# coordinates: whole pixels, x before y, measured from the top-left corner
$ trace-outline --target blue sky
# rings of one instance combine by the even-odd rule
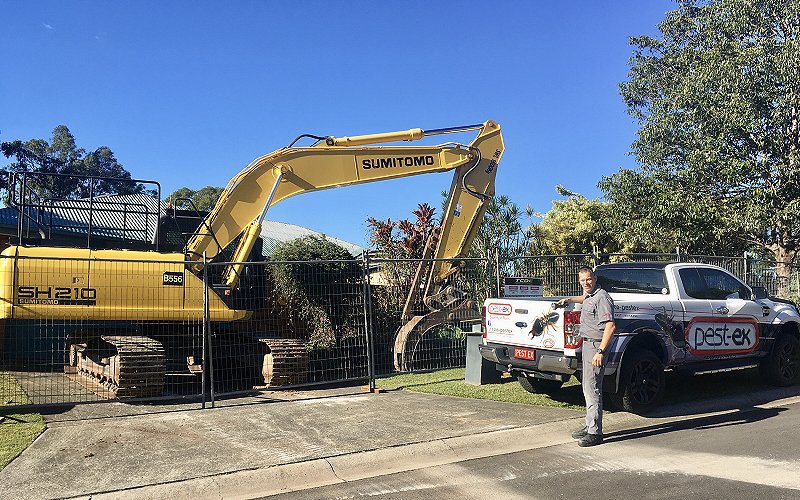
[[[167,194],[180,187],[222,186],[254,158],[284,146],[299,134],[346,135],[470,124],[494,119],[503,126],[506,150],[498,172],[497,192],[541,212],[550,209],[557,183],[592,198],[600,195],[596,185],[601,176],[636,164],[628,153],[637,128],[620,99],[616,85],[628,77],[629,36],[656,33],[656,25],[675,4],[666,0],[574,1],[569,2],[511,1],[474,2],[402,1],[60,2],[0,1],[5,20],[0,35],[0,141],[49,137],[55,125],[67,124],[82,148],[93,149],[107,144],[134,177],[158,180]],[[439,208],[441,190],[449,188],[451,174],[435,174],[306,194],[287,200],[270,210],[269,219],[301,225],[362,245],[367,243],[366,217],[404,219],[422,201]]]

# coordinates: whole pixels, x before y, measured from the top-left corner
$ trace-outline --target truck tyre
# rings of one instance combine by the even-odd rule
[[[778,386],[789,386],[800,382],[800,341],[792,335],[786,332],[779,332],[771,351],[761,364],[760,369],[762,375],[768,383]]]
[[[542,379],[520,375],[518,378],[519,383],[527,392],[535,394],[552,394],[561,389],[563,383],[559,381]]]
[[[637,414],[643,414],[655,407],[663,394],[665,386],[665,376],[663,364],[655,354],[647,350],[634,350],[624,355],[618,391],[609,395],[612,405],[621,410]]]

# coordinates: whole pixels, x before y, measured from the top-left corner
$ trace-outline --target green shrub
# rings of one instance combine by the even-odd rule
[[[282,243],[277,246],[271,258],[276,264],[268,267],[273,281],[278,302],[287,306],[299,330],[307,332],[309,348],[333,346],[341,339],[358,335],[363,321],[362,298],[362,273],[360,263],[344,248],[320,236],[307,236]]]

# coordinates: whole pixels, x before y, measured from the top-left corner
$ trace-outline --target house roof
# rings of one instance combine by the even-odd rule
[[[261,235],[264,243],[264,248],[263,252],[265,256],[269,256],[274,252],[275,248],[278,243],[308,236],[320,236],[345,248],[351,255],[356,256],[364,252],[364,248],[358,245],[300,226],[275,221],[265,220],[262,225]]]

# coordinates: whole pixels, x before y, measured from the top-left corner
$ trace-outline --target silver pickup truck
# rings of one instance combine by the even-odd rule
[[[677,263],[621,263],[597,266],[598,283],[613,297],[617,332],[609,350],[604,387],[615,407],[637,413],[645,412],[656,405],[665,388],[665,369],[688,373],[706,373],[758,366],[765,379],[776,385],[790,385],[800,381],[800,315],[794,303],[768,296],[764,288],[748,286],[724,269],[712,265]],[[484,319],[481,355],[518,378],[521,385],[530,392],[550,392],[558,390],[573,374],[580,376],[580,304],[572,304],[564,309],[554,308],[559,296],[521,299],[487,299],[483,306]]]

